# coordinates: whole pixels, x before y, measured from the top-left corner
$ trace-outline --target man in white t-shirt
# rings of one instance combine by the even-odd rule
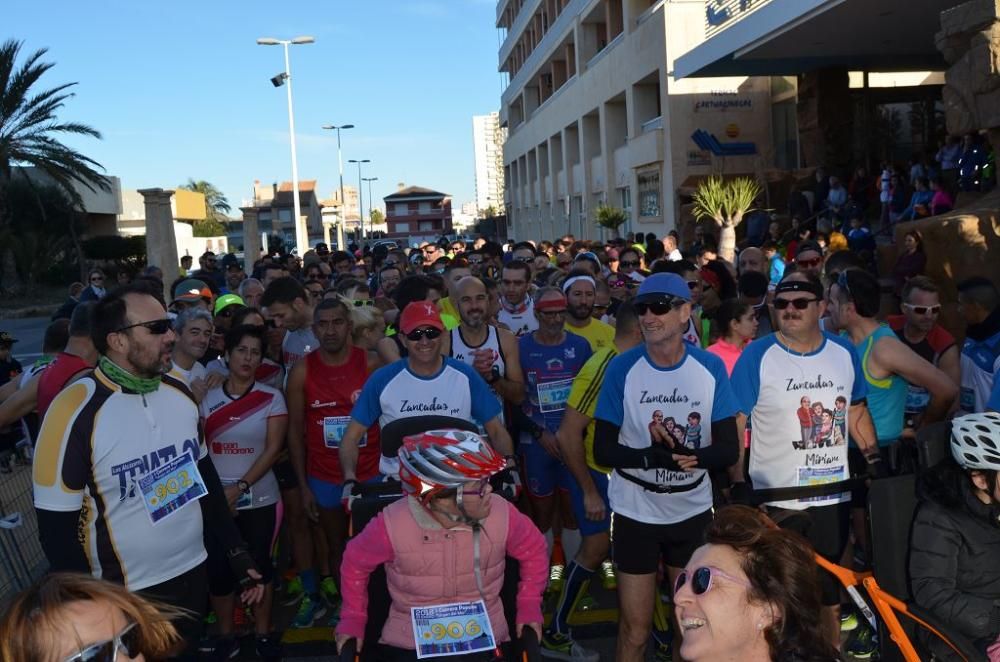
[[[641,661],[651,629],[656,593],[656,576],[661,555],[672,582],[704,541],[704,530],[712,519],[713,495],[710,472],[724,470],[738,460],[737,402],[720,358],[684,341],[683,335],[691,314],[691,294],[687,283],[676,274],[656,273],[644,280],[633,303],[642,331],[644,343],[614,358],[607,368],[595,411],[594,461],[613,469],[608,490],[612,519],[614,560],[617,566],[620,619],[616,659]]]
[[[779,331],[751,343],[742,353],[732,372],[732,386],[750,420],[749,477],[759,500],[763,500],[772,518],[782,526],[801,532],[819,553],[832,562],[839,562],[849,538],[850,493],[823,488],[823,484],[845,482],[850,476],[847,447],[848,432],[861,449],[872,477],[885,477],[887,469],[878,448],[876,434],[866,404],[867,385],[860,362],[849,340],[822,332],[818,323],[825,310],[822,285],[816,277],[795,271],[777,285],[773,304]],[[839,645],[839,587],[832,574],[822,573],[824,629],[832,645]],[[734,468],[734,493],[739,501],[748,498],[741,464]],[[812,416],[809,434],[805,434],[799,411],[807,397]]]
[[[507,327],[517,336],[521,336],[537,330],[538,322],[534,313],[532,300],[528,293],[532,277],[531,267],[527,261],[511,261],[504,266],[501,275],[501,308],[497,316],[499,322]]]
[[[208,376],[204,365],[199,362],[206,352],[213,332],[213,318],[209,312],[200,308],[188,308],[178,314],[173,323],[173,328],[176,338],[172,355],[173,364],[169,373],[189,386],[199,404],[209,389],[221,383],[222,377],[216,374]]]

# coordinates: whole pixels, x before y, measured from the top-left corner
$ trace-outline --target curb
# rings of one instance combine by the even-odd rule
[[[31,306],[13,309],[0,309],[0,320],[17,319],[35,317],[51,317],[62,304],[45,305]]]

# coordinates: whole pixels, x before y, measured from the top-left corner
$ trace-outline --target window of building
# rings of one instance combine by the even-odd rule
[[[638,173],[638,191],[639,213],[639,217],[656,217],[661,215],[660,206],[660,175],[658,170]]]
[[[394,206],[394,215],[399,216],[404,216],[408,215],[408,207],[406,203],[396,203]]]
[[[420,202],[419,205],[419,214],[426,215],[431,213],[431,202]]]
[[[433,231],[435,228],[435,221],[420,221],[418,231]]]
[[[632,207],[630,187],[623,187],[618,189],[620,207],[625,211],[630,212]]]
[[[293,209],[288,209],[283,208],[278,210],[278,218],[279,222],[284,223],[289,223],[292,221]]]
[[[409,223],[406,222],[394,223],[396,233],[406,233],[410,231],[409,227]]]

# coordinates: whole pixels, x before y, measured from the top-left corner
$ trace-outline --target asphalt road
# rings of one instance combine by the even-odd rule
[[[41,354],[44,333],[50,321],[45,317],[14,319],[0,321],[0,330],[7,332],[19,341],[14,345],[14,356],[25,366],[35,361]]]

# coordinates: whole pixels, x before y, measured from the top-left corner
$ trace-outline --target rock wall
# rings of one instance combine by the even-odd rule
[[[936,46],[942,53],[950,68],[946,71],[943,97],[948,132],[953,136],[981,130],[1000,131],[1000,0],[971,0],[941,13],[941,30],[935,37]]]

